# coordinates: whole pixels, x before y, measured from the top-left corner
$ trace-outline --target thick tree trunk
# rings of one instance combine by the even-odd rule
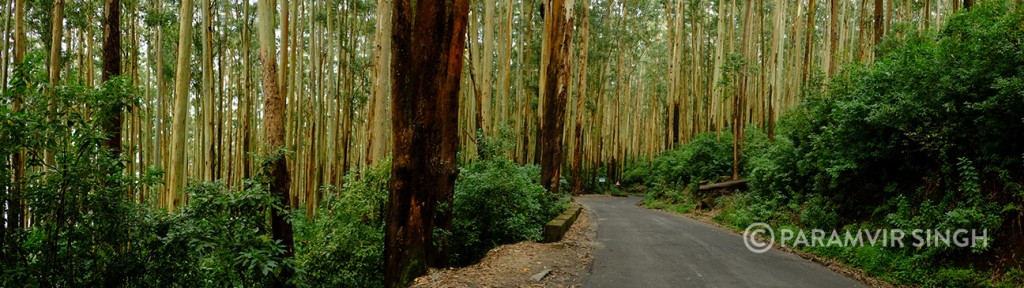
[[[542,103],[541,144],[541,184],[549,191],[553,193],[558,192],[563,150],[562,144],[566,99],[570,83],[570,62],[573,22],[573,0],[546,0],[546,12],[544,38],[544,46],[547,51],[543,61],[547,64],[543,71],[545,80],[543,84]]]
[[[432,234],[434,228],[449,229],[451,225],[451,205],[457,172],[455,156],[458,144],[458,96],[462,70],[469,0],[396,0],[393,7],[392,56],[392,115],[394,158],[392,167],[389,200],[386,213],[385,256],[385,287],[400,287],[426,272],[426,264],[443,265],[447,256],[443,248],[433,247]],[[434,211],[440,205],[445,211]]]
[[[283,95],[281,95],[277,81],[277,66],[275,52],[273,21],[273,6],[268,2],[272,0],[259,0],[258,5],[259,33],[260,46],[259,50],[263,74],[262,88],[264,97],[264,129],[267,152],[276,156],[270,164],[265,176],[270,177],[269,190],[280,206],[271,209],[271,228],[273,238],[285,246],[284,257],[291,257],[294,252],[292,225],[287,221],[285,214],[290,209],[289,198],[290,176],[288,172],[286,159],[284,155],[277,154],[277,150],[285,148],[285,103]],[[282,286],[291,277],[290,272],[285,272],[276,281],[276,286]]]
[[[103,64],[103,71],[102,80],[105,82],[121,74],[121,39],[120,16],[120,0],[105,0],[104,39]],[[113,107],[115,109],[105,123],[104,128],[108,138],[105,145],[110,149],[112,157],[117,158],[120,156],[122,139],[121,138],[122,107]]]

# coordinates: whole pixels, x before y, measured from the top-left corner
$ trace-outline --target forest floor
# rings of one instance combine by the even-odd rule
[[[597,222],[593,220],[593,212],[585,208],[561,242],[552,243],[523,242],[499,246],[489,251],[479,263],[461,268],[431,269],[428,274],[419,278],[413,283],[412,287],[580,287],[584,276],[588,275],[593,258],[593,252],[598,245],[596,241]],[[539,281],[533,280],[548,271]]]

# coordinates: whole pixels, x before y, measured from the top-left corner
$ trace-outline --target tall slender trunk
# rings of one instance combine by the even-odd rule
[[[202,64],[202,90],[200,94],[202,101],[202,120],[199,125],[202,132],[200,160],[203,181],[212,181],[215,157],[215,145],[212,131],[215,126],[214,119],[215,107],[213,85],[213,53],[212,41],[211,0],[202,0],[202,7],[203,21],[201,30]]]
[[[62,47],[61,43],[62,39],[63,31],[64,8],[65,4],[65,0],[57,0],[53,2],[51,14],[51,40],[49,43],[49,70],[48,68],[49,84],[48,92],[51,96],[55,95],[55,87],[57,87],[60,81],[60,73],[62,66]],[[55,162],[55,151],[47,149],[44,154],[44,162],[51,167]],[[49,102],[49,109],[52,112],[57,109],[55,96]],[[89,40],[92,39],[90,30],[87,47],[90,55],[92,46]],[[92,68],[91,61],[92,57],[89,57],[89,67]],[[91,78],[87,78],[87,83],[92,84]]]
[[[369,108],[366,154],[366,166],[372,166],[384,157],[386,145],[385,139],[385,132],[387,128],[385,109],[391,87],[389,74],[391,70],[392,61],[391,57],[392,43],[391,37],[393,12],[391,2],[399,0],[378,0],[377,17],[377,26],[374,51],[375,58],[373,74],[374,87]]]
[[[494,36],[495,26],[494,22],[495,8],[495,3],[499,0],[487,0],[482,2],[484,3],[482,47],[481,55],[477,56],[480,61],[480,70],[477,71],[480,79],[480,89],[482,93],[479,98],[482,102],[478,105],[482,108],[483,123],[478,129],[482,129],[485,135],[491,132],[492,121],[491,120],[494,116],[491,112],[492,100],[493,96],[492,91],[492,71],[494,60],[493,54],[494,50]],[[473,42],[477,39],[471,39]]]
[[[449,229],[451,225],[451,207],[454,184],[457,173],[455,159],[458,142],[458,96],[462,70],[468,0],[395,0],[393,10],[392,86],[393,96],[391,100],[393,133],[394,161],[392,165],[389,200],[386,212],[385,253],[385,287],[404,286],[416,277],[426,273],[426,264],[444,265],[447,257],[444,247],[433,247],[432,234],[434,228]],[[442,206],[442,212],[434,210]]]
[[[154,156],[153,163],[157,168],[168,169],[164,164],[162,159],[165,143],[165,109],[164,104],[165,100],[163,72],[163,55],[162,48],[163,44],[162,37],[162,25],[155,26],[155,42],[149,44],[154,47],[155,61],[154,77],[156,89],[155,118],[155,125],[153,151]],[[160,0],[153,1],[153,9],[159,13],[163,8]],[[162,203],[166,197],[161,197],[158,203]]]
[[[830,33],[829,64],[827,68],[827,76],[831,77],[836,73],[838,65],[837,60],[838,60],[839,32],[839,0],[830,0]]]
[[[810,79],[813,67],[814,39],[816,8],[816,4],[817,0],[808,0],[808,10],[805,30],[805,49],[804,53],[802,75],[801,80],[805,83],[809,81]]]
[[[884,6],[883,0],[874,0],[874,45],[878,45],[880,43],[883,36],[885,32],[885,15],[883,10]]]
[[[189,92],[188,88],[191,76],[191,69],[189,65],[191,57],[191,44],[193,5],[192,0],[182,0],[179,15],[179,33],[175,85],[175,95],[172,130],[172,150],[170,162],[170,182],[167,188],[167,197],[166,203],[169,211],[173,211],[175,207],[176,195],[184,188],[186,155],[185,151],[186,137],[186,124],[189,118],[187,114]]]
[[[120,0],[105,0],[104,37],[103,64],[103,71],[102,79],[104,82],[108,81],[122,73],[121,54]],[[120,156],[122,139],[121,138],[122,107],[114,107],[114,111],[106,121],[104,128],[108,138],[105,145],[110,149],[112,157],[117,158]],[[58,0],[59,3],[64,1]]]
[[[273,18],[274,12],[269,0],[259,0],[258,7],[260,54],[263,74],[262,89],[264,97],[264,129],[267,152],[275,157],[266,166],[265,177],[269,177],[269,189],[277,204],[271,211],[271,230],[273,238],[286,247],[282,255],[289,259],[294,253],[294,242],[292,226],[285,217],[286,211],[290,209],[289,198],[290,177],[286,157],[276,152],[285,148],[285,100],[279,89],[275,49]],[[275,286],[283,286],[291,276],[290,271],[285,271],[275,282]]]
[[[8,211],[6,227],[12,233],[20,229],[24,226],[24,219],[22,195],[23,184],[20,182],[25,176],[25,160],[23,151],[16,151],[12,156],[13,174],[15,183],[8,200]],[[25,12],[25,0],[15,0],[14,17],[14,44],[13,61],[16,66],[23,65],[26,49]],[[22,108],[24,95],[16,94],[13,101],[12,110],[16,112]]]
[[[581,171],[583,143],[583,124],[582,120],[584,112],[584,100],[587,96],[587,69],[589,38],[589,21],[588,17],[590,0],[584,0],[581,4],[581,41],[579,53],[578,84],[576,109],[574,138],[575,142],[572,163],[572,174],[573,178],[572,195],[578,195],[581,193],[582,179]]]

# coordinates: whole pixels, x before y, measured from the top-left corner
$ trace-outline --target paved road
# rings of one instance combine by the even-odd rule
[[[596,251],[591,275],[584,279],[584,287],[865,287],[865,285],[838,274],[819,264],[803,259],[798,256],[773,249],[763,254],[751,253],[744,245],[741,235],[686,217],[666,212],[641,208],[635,205],[643,199],[639,197],[581,197],[577,200],[595,212],[598,225],[597,240],[604,245]]]

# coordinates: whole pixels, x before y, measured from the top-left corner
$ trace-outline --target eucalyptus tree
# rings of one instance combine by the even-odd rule
[[[458,131],[459,89],[462,72],[466,22],[469,0],[394,0],[393,7],[392,91],[393,95],[391,99],[394,155],[386,214],[385,243],[385,287],[404,286],[415,278],[426,273],[426,264],[443,263],[445,258],[444,251],[436,252],[432,235],[435,228],[446,229],[451,228],[451,206],[457,169],[455,160],[459,136]]]

